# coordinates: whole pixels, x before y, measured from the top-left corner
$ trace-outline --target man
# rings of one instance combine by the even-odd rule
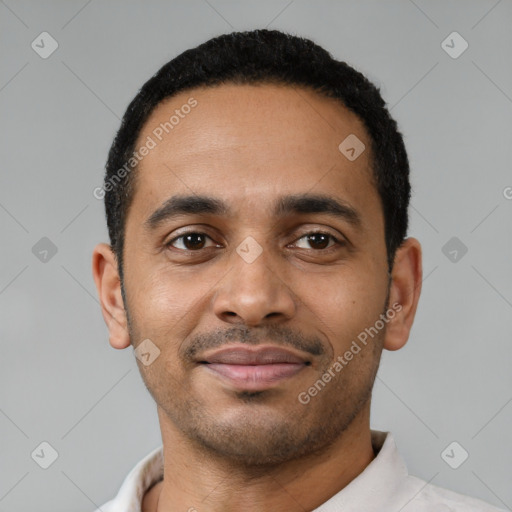
[[[109,154],[104,187],[96,193],[104,194],[111,245],[99,244],[93,253],[93,273],[113,348],[134,347],[142,377],[157,406],[164,447],[151,452],[127,476],[116,498],[99,509],[104,512],[247,511],[497,511],[483,502],[438,488],[408,474],[390,433],[370,431],[371,392],[383,349],[398,350],[407,342],[420,295],[422,275],[420,242],[406,237],[410,191],[408,159],[401,136],[377,89],[362,75],[310,41],[274,31],[260,30],[219,36],[173,59],[145,84],[129,106]]]

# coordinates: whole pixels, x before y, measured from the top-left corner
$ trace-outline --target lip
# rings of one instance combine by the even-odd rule
[[[258,347],[236,346],[229,346],[204,355],[197,361],[207,370],[226,380],[232,385],[240,389],[252,391],[262,390],[271,387],[284,380],[292,377],[311,364],[307,357],[302,356],[281,347],[271,346]]]
[[[198,358],[198,362],[240,365],[263,365],[283,363],[289,363],[304,364],[308,362],[308,358],[303,357],[287,349],[276,346],[260,346],[252,347],[231,345],[205,354]]]

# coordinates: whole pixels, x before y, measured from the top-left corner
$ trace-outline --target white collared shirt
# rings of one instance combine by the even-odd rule
[[[409,475],[404,461],[398,451],[391,433],[371,430],[372,444],[376,457],[359,475],[344,488],[312,512],[487,512],[506,512],[480,500],[453,492],[428,483],[416,477]],[[116,497],[99,508],[94,512],[141,512],[142,499],[148,489],[163,478],[164,457],[162,445],[141,460],[126,477]]]

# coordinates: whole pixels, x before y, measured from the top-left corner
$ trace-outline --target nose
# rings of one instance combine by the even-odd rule
[[[251,326],[263,325],[267,322],[284,322],[292,318],[296,311],[296,303],[293,292],[287,283],[284,275],[280,274],[279,265],[272,261],[268,250],[264,249],[255,259],[247,258],[243,252],[233,252],[232,259],[232,268],[220,282],[213,299],[213,309],[218,318],[225,322],[236,324],[242,323]]]

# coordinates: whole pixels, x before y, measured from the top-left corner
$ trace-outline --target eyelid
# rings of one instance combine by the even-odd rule
[[[346,245],[346,240],[333,234],[328,231],[324,230],[311,230],[306,232],[294,240],[293,245],[298,241],[310,235],[318,235],[316,234],[324,235],[330,237],[335,244],[331,246],[324,249],[304,249],[306,250],[310,250],[315,252],[319,252],[331,250],[337,246],[340,247]]]
[[[297,240],[307,235],[312,234],[322,234],[327,235],[331,237],[341,244],[347,244],[351,242],[342,232],[337,229],[330,226],[317,223],[313,223],[303,223],[289,231],[290,236],[291,234],[300,233],[295,240]]]
[[[197,229],[193,229],[185,232],[180,233],[175,236],[167,242],[163,243],[165,247],[172,247],[177,250],[183,252],[199,252],[200,249],[195,251],[183,249],[177,249],[171,245],[178,240],[183,238],[188,235],[193,234],[201,235],[209,239],[218,245],[212,237],[203,231]]]

